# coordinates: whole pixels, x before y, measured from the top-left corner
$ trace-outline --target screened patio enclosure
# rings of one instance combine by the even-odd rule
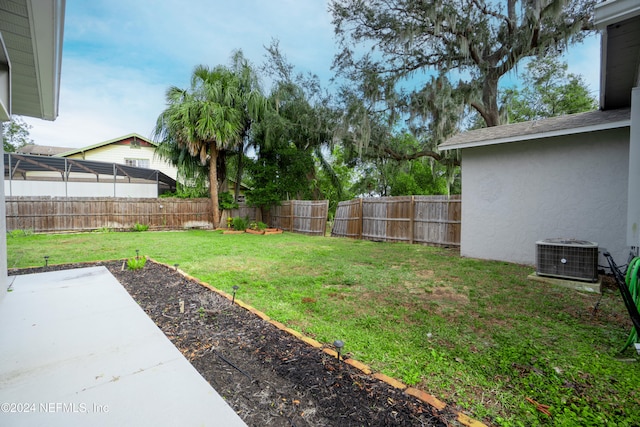
[[[65,158],[4,153],[4,188],[6,196],[40,196],[63,197],[123,197],[154,198],[164,193],[176,190],[176,181],[162,172],[156,170],[111,163]]]

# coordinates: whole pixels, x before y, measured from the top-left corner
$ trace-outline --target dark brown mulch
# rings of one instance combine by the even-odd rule
[[[150,262],[140,271],[122,270],[122,262],[99,263],[107,267],[158,326],[203,376],[230,405],[249,426],[447,426],[456,417],[451,412],[439,413],[428,405],[382,382],[375,379],[278,329],[272,325],[214,292],[184,277],[171,268]],[[43,271],[44,269],[10,270],[9,274],[23,274]],[[88,264],[74,264],[47,268],[51,270],[84,267]],[[180,300],[184,301],[184,313],[180,313]]]

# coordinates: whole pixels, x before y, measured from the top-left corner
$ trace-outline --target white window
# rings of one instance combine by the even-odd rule
[[[150,164],[149,159],[125,159],[125,163],[127,166],[131,166],[145,168],[149,168]]]

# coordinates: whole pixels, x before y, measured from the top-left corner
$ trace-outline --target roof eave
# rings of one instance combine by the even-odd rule
[[[95,149],[123,140],[134,137],[141,139],[150,144],[157,147],[157,143],[140,135],[136,133],[132,133],[127,135],[116,138],[110,140],[97,143],[86,147],[75,149],[61,153],[55,155],[55,157],[67,157],[76,154],[89,151]]]
[[[53,121],[57,118],[59,111],[59,100],[63,42],[65,7],[65,0],[55,0],[48,2],[36,0],[29,0],[27,4],[29,16],[36,70],[36,77],[40,102],[40,112],[18,112],[18,113]]]
[[[555,131],[531,134],[511,136],[511,137],[477,141],[446,145],[442,145],[438,148],[442,151],[477,147],[501,144],[548,138],[585,133],[613,129],[626,127],[630,127],[630,119],[629,119],[614,122],[582,127],[563,129]]]
[[[594,22],[597,29],[604,29],[609,25],[629,19],[634,17],[640,15],[640,3],[636,0],[609,0],[595,5],[595,13]]]
[[[0,121],[9,121],[12,113],[11,66],[9,55],[1,33],[0,34]]]

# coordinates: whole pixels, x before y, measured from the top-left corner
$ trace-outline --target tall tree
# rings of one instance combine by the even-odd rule
[[[564,51],[568,45],[583,38],[586,30],[592,29],[591,16],[595,0],[440,0],[434,1],[412,0],[331,0],[330,7],[340,48],[334,64],[339,72],[368,83],[368,96],[391,105],[397,102],[394,87],[404,79],[412,105],[420,102],[420,97],[437,97],[436,105],[445,100],[437,93],[440,85],[451,85],[453,96],[475,110],[489,126],[499,125],[501,121],[498,102],[498,83],[503,76],[508,73],[524,58]],[[419,79],[420,73],[436,73],[424,86],[412,89],[413,80]]]
[[[549,57],[536,61],[532,61],[527,64],[526,71],[521,76],[522,84],[520,88],[511,88],[504,91],[501,97],[503,102],[501,108],[506,121],[510,123],[536,120],[566,114],[571,114],[595,110],[598,106],[598,101],[589,91],[589,89],[581,76],[575,74],[567,73],[567,64],[553,57]]]
[[[195,68],[192,76],[190,88],[186,90],[171,86],[166,93],[167,108],[158,117],[154,131],[155,139],[166,144],[172,144],[186,149],[191,156],[198,158],[202,165],[208,165],[209,173],[209,192],[212,204],[213,224],[217,228],[220,218],[218,195],[217,162],[220,151],[232,148],[238,143],[242,128],[242,112],[238,107],[238,79],[227,67],[219,66],[213,69],[200,65]]]
[[[238,91],[237,108],[241,110],[242,114],[242,128],[239,137],[238,143],[235,148],[237,156],[235,164],[235,177],[234,200],[238,199],[241,183],[243,178],[244,168],[245,150],[252,144],[251,137],[251,133],[254,126],[263,117],[268,106],[267,100],[263,93],[260,85],[258,73],[244,56],[241,49],[233,53],[230,70],[233,72],[237,79],[238,85]]]
[[[19,116],[12,116],[10,121],[2,123],[3,131],[3,144],[4,152],[14,152],[18,149],[28,144],[32,144],[33,141],[30,137],[29,131],[32,126],[28,124]]]
[[[289,197],[308,198],[319,199],[321,196],[316,167],[322,167],[340,192],[340,181],[330,168],[330,162],[326,161],[326,149],[331,149],[337,113],[331,105],[331,97],[322,91],[318,77],[314,75],[294,74],[294,68],[286,59],[279,49],[278,42],[274,41],[267,49],[267,60],[262,70],[275,81],[269,96],[270,107],[254,134],[257,158],[252,169],[254,189],[248,200],[265,208],[274,201]],[[268,188],[277,188],[278,195],[264,193]],[[265,166],[270,165],[269,172],[255,169],[259,165]],[[276,176],[278,180],[278,186],[272,184]]]

